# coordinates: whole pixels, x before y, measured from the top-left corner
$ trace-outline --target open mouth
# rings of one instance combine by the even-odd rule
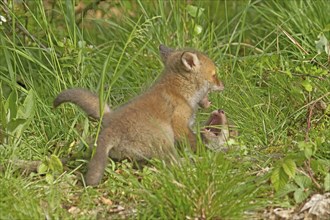
[[[207,126],[206,131],[213,133],[215,136],[219,136],[221,132],[221,129],[214,127],[208,127]]]

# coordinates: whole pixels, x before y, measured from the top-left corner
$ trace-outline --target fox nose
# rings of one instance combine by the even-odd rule
[[[224,110],[220,109],[219,108],[218,113],[223,114],[225,113]]]
[[[218,86],[219,88],[219,90],[224,90],[224,85],[222,81],[220,81]]]
[[[215,85],[213,86],[215,87],[214,90],[219,91],[223,91],[224,89],[224,84],[220,81]]]

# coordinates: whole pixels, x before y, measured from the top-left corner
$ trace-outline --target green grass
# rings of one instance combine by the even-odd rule
[[[147,203],[142,205],[147,207],[142,215],[145,218],[162,218],[176,219],[191,218],[207,218],[212,219],[220,216],[223,218],[237,218],[242,215],[242,210],[252,210],[263,205],[264,200],[255,200],[263,189],[261,185],[262,179],[249,176],[249,172],[246,167],[234,163],[231,158],[227,158],[220,154],[206,153],[200,158],[196,158],[193,163],[189,160],[180,166],[168,168],[156,165],[157,170],[143,179],[139,185],[138,191]]]
[[[105,1],[96,6],[82,19],[80,14],[75,14],[71,1],[57,1],[54,5],[40,1],[30,1],[25,6],[21,3],[0,6],[0,14],[8,20],[0,25],[0,182],[0,219],[93,219],[97,218],[182,219],[202,218],[213,219],[230,219],[251,218],[250,214],[275,206],[298,206],[303,202],[290,192],[283,193],[288,186],[299,185],[298,180],[302,176],[314,179],[313,184],[307,186],[302,198],[316,192],[321,193],[330,190],[325,180],[329,177],[330,103],[329,56],[322,47],[319,52],[315,45],[320,34],[330,41],[330,6],[327,1],[192,1],[192,3],[171,0],[167,1]],[[225,83],[225,89],[221,94],[210,94],[212,108],[198,111],[196,129],[200,128],[212,110],[220,108],[225,110],[230,120],[237,126],[240,133],[233,148],[226,154],[207,151],[202,146],[197,155],[182,151],[183,161],[180,166],[165,166],[161,161],[154,161],[142,170],[133,169],[131,164],[127,162],[109,164],[102,184],[96,188],[84,187],[80,177],[86,170],[86,161],[82,159],[71,160],[63,172],[56,158],[82,154],[89,144],[93,144],[98,132],[98,123],[89,121],[79,109],[72,105],[66,105],[54,111],[52,104],[54,97],[65,88],[78,87],[86,88],[99,93],[114,109],[146,89],[155,81],[162,70],[162,63],[158,54],[158,47],[161,43],[174,47],[193,47],[206,53],[216,62],[219,78]],[[45,169],[42,175],[33,173],[27,176],[23,175],[9,162],[16,159],[44,161]],[[320,100],[328,107],[322,110],[316,106]],[[192,11],[198,8],[200,16]],[[307,131],[308,119],[312,125]],[[189,4],[197,7],[188,8]],[[274,175],[279,170],[280,176]]]

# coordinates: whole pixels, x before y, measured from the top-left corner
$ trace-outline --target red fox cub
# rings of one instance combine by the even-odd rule
[[[191,128],[194,122],[195,114],[199,104],[207,95],[208,91],[223,90],[224,87],[217,77],[215,64],[207,56],[200,52],[193,50],[187,50],[183,49],[177,50],[171,49],[161,44],[159,49],[165,67],[162,74],[156,83],[148,90],[122,106],[110,112],[110,108],[106,105],[104,108],[104,113],[102,127],[97,143],[97,147],[94,155],[89,163],[87,173],[85,179],[87,185],[96,185],[100,182],[107,164],[107,160],[108,156],[116,160],[130,159],[137,162],[153,158],[158,158],[167,160],[176,159],[177,155],[175,147],[175,142],[187,138],[192,150],[196,150],[196,137]],[[53,103],[55,107],[65,102],[71,102],[79,106],[89,115],[97,119],[100,117],[99,100],[97,96],[85,90],[79,89],[69,89],[59,94]]]

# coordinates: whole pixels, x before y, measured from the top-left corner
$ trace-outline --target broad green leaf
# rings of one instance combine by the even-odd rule
[[[290,70],[288,70],[284,72],[290,77],[291,78],[292,78],[292,74]]]
[[[79,50],[78,55],[76,61],[77,59],[77,64],[80,65],[81,64],[83,59],[83,55],[82,50]]]
[[[54,177],[51,173],[47,173],[45,177],[45,179],[48,184],[52,184],[54,181]]]
[[[24,131],[32,120],[34,115],[35,107],[35,103],[33,90],[31,89],[28,93],[24,101],[23,105],[19,107],[17,115],[20,119],[19,121],[16,121],[20,123],[13,122],[13,126],[16,125],[15,131],[15,135],[17,138],[21,136]],[[25,119],[25,121],[21,120],[24,119]]]
[[[310,161],[311,163],[311,167],[313,171],[313,172],[322,174],[324,177],[327,173],[328,175],[328,167],[329,162],[327,160],[319,159],[314,159]]]
[[[294,198],[296,202],[296,203],[300,203],[302,202],[308,197],[309,193],[308,191],[304,191],[306,190],[299,188],[301,189],[297,189],[294,193]]]
[[[301,141],[303,142],[298,142],[298,146],[300,150],[304,152],[306,158],[309,159],[310,159],[313,154],[313,147],[314,149],[313,143],[307,142]]]
[[[298,143],[298,147],[300,151],[304,151],[306,143],[305,141],[299,141]]]
[[[203,30],[202,26],[200,25],[198,25],[196,24],[194,29],[194,33],[197,35],[201,34]]]
[[[308,159],[310,159],[313,154],[313,150],[312,147],[306,147],[304,151],[305,157]]]
[[[324,181],[324,187],[325,191],[330,191],[330,173],[328,173],[325,178]]]
[[[190,5],[189,4],[186,8],[189,15],[195,18],[198,17],[200,17],[205,9],[204,8],[200,8],[196,6]]]
[[[59,173],[63,171],[63,166],[61,161],[57,156],[52,154],[50,157],[50,162],[49,160],[50,167],[52,170],[52,171],[56,172],[60,172]]]
[[[313,88],[311,84],[310,80],[304,80],[301,84],[304,88],[306,91],[311,92]]]
[[[315,41],[317,51],[319,54],[323,52],[324,52],[329,55],[329,43],[327,39],[322,32],[318,37],[320,39],[317,41]]]
[[[283,187],[279,189],[278,194],[281,197],[286,195],[297,190],[298,188],[298,186],[297,185],[292,183],[289,183],[287,184]]]
[[[38,168],[38,174],[45,174],[47,172],[48,168],[48,167],[45,163],[41,163]]]
[[[291,159],[286,159],[282,165],[282,167],[285,173],[291,178],[293,178],[295,176],[296,170],[296,166],[295,162]]]
[[[24,118],[28,119],[32,119],[32,118],[34,114],[35,102],[35,98],[33,90],[32,89],[28,92],[27,96],[24,101],[22,108],[21,115],[22,113],[21,117]]]
[[[296,183],[301,189],[305,189],[310,187],[312,186],[312,182],[310,178],[306,176],[302,175],[297,175],[294,179]]]
[[[289,179],[288,175],[287,175],[283,169],[284,168],[279,167],[274,170],[271,176],[271,180],[272,184],[274,187],[276,191],[277,191],[284,187],[287,183]]]
[[[18,107],[17,104],[17,93],[13,90],[10,94],[6,102],[5,107],[5,111],[6,109],[8,114],[8,110],[10,114],[9,117],[11,119],[15,119],[17,116]]]
[[[64,47],[65,46],[63,42],[61,41],[57,41],[57,45],[60,47]]]
[[[23,125],[25,124],[27,120],[25,119],[19,118],[14,119],[10,120],[8,124],[7,123],[7,128],[9,132],[14,132],[17,127],[18,129],[18,126]]]
[[[84,41],[80,40],[79,42],[78,40],[78,47],[81,49],[86,47],[86,41]]]

